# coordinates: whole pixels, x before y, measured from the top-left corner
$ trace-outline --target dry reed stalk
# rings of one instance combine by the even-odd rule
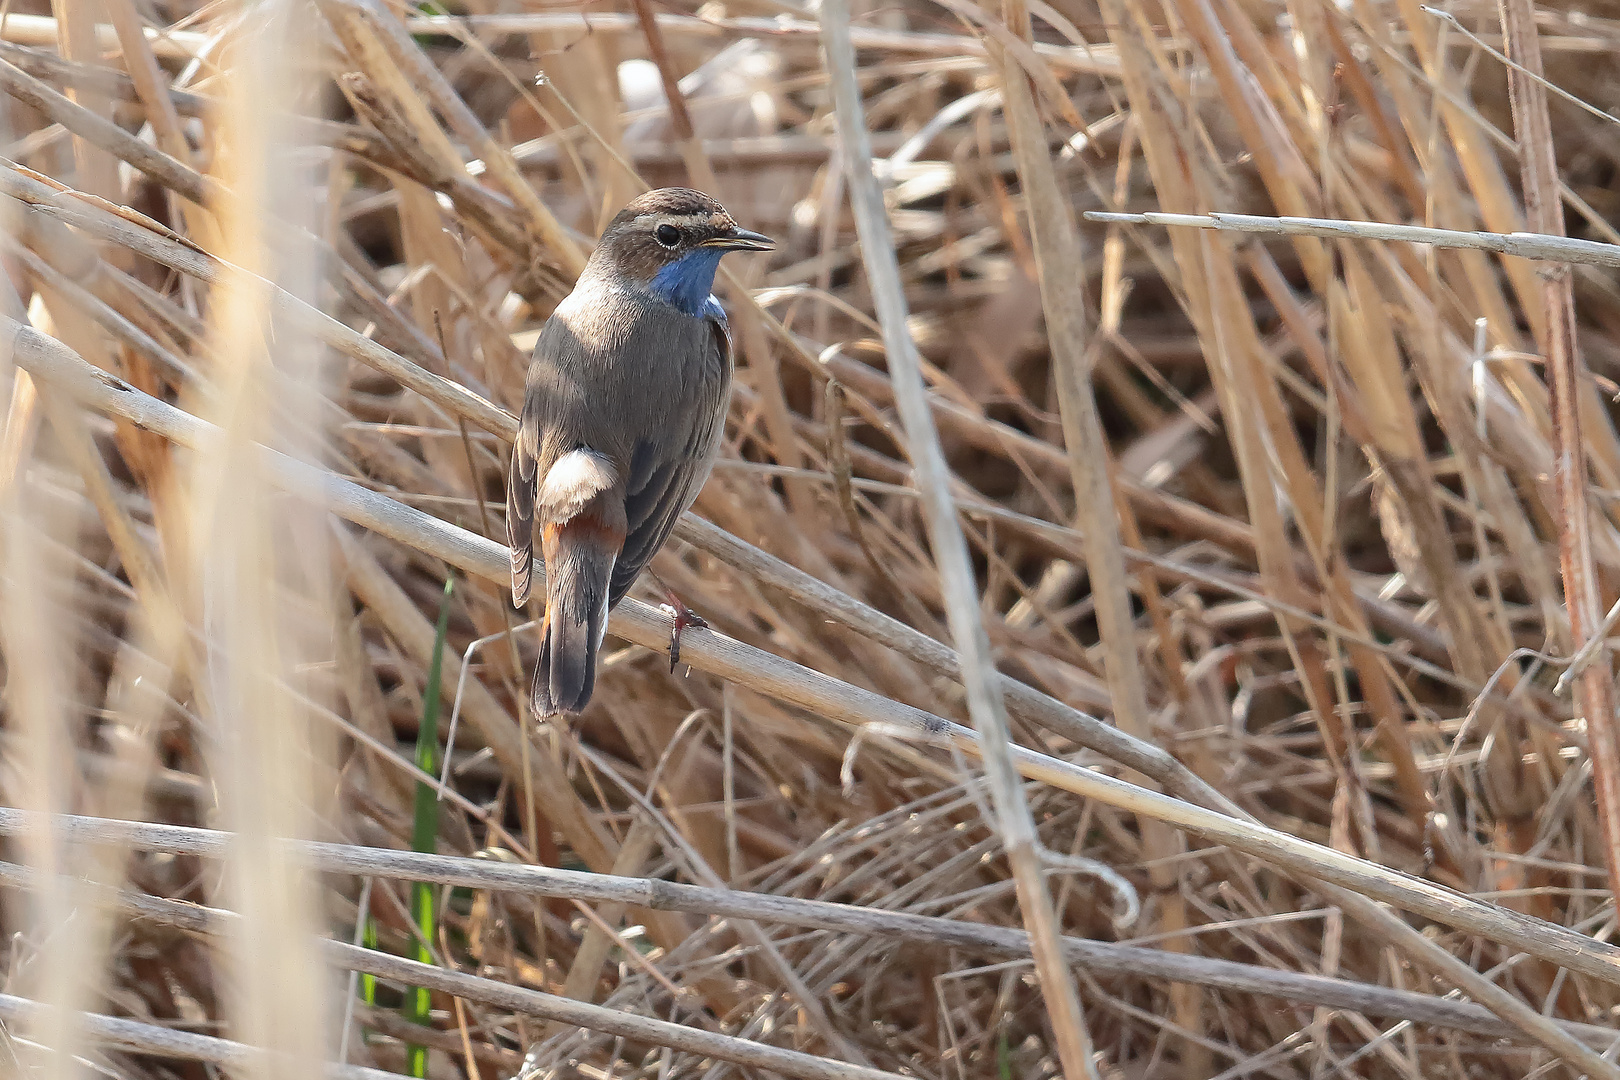
[[[1086,220],[1115,223],[1142,223],[1175,227],[1189,227],[1271,235],[1399,241],[1447,248],[1492,251],[1527,259],[1620,267],[1620,246],[1608,243],[1573,239],[1554,233],[1520,232],[1509,234],[1432,228],[1380,222],[1297,217],[1272,217],[1226,213],[1180,214],[1158,212],[1130,213],[1087,211]]]
[[[450,971],[335,942],[327,942],[329,956],[362,971],[403,982],[424,985],[470,1000],[478,1000],[537,1017],[607,1032],[626,1039],[671,1047],[701,1056],[742,1064],[805,1080],[894,1080],[900,1074],[854,1065],[624,1013]]]
[[[67,809],[75,797],[68,685],[61,652],[69,647],[60,623],[50,620],[43,568],[47,539],[64,537],[72,521],[60,510],[29,496],[22,464],[33,455],[41,397],[35,384],[19,370],[13,369],[11,403],[6,425],[7,474],[0,490],[6,524],[4,605],[0,605],[0,632],[8,662],[7,711],[17,717],[21,745],[9,764],[15,778],[7,785],[13,800],[32,810]],[[28,913],[25,924],[47,947],[35,962],[19,971],[20,986],[47,1006],[28,1033],[48,1054],[40,1064],[46,1077],[70,1077],[85,1034],[80,1014],[89,995],[77,972],[100,969],[105,941],[93,932],[72,934],[63,924],[80,902],[82,890],[70,853],[61,850],[55,831],[44,821],[22,838],[27,861],[54,876]],[[40,303],[30,310],[31,320],[51,328],[50,315]]]
[[[1,36],[7,42],[28,46],[53,46],[57,44],[61,33],[57,19],[53,16],[21,13],[8,13]],[[206,34],[146,27],[143,34],[158,55],[171,59],[194,57],[206,45]],[[120,42],[112,25],[94,24],[93,48],[105,50],[117,49]]]
[[[1068,284],[1085,276],[1075,224],[1045,145],[1046,141],[1030,84],[1003,48],[991,46],[997,64],[1020,183],[1026,193],[1027,212],[1074,498],[1076,524],[1085,538],[1086,566],[1092,578],[1100,638],[1106,651],[1105,668],[1117,725],[1139,741],[1154,741],[1144,677],[1139,657],[1116,510],[1118,496],[1110,478],[1110,454],[1091,379],[1098,352],[1096,342],[1089,342],[1084,297]],[[1174,861],[1184,846],[1174,833],[1157,822],[1141,820],[1144,856],[1153,868],[1150,882],[1161,898],[1158,926],[1173,937],[1169,949],[1181,948],[1180,932],[1188,925],[1187,907],[1177,888]],[[1209,1071],[1210,1058],[1198,1039],[1204,1028],[1200,1002],[1183,991],[1173,995],[1176,1023],[1194,1037],[1187,1040],[1183,1064],[1189,1076]],[[1004,0],[1001,16],[1018,42],[1033,39],[1031,18],[1022,0]]]
[[[87,1036],[107,1045],[160,1057],[212,1064],[250,1071],[263,1064],[263,1052],[257,1048],[234,1041],[137,1022],[121,1017],[87,1014],[81,1017]],[[28,1024],[43,1019],[44,1008],[37,1002],[7,994],[0,994],[0,1015],[13,1024]],[[337,1080],[391,1080],[399,1074],[374,1069],[328,1063],[319,1074]]]
[[[508,195],[527,218],[524,226],[544,241],[552,257],[558,260],[571,279],[583,268],[585,255],[519,173],[507,150],[499,146],[407,34],[403,25],[369,0],[346,0],[355,12],[362,12],[370,27],[377,31],[395,63],[411,81],[401,99],[413,99],[422,93],[442,112],[454,132],[478,153],[486,168],[507,190]]]
[[[108,20],[114,28],[131,79],[143,105],[158,148],[181,162],[190,161],[190,147],[182,128],[179,114],[161,68],[144,33],[139,16],[131,0],[102,0]],[[178,208],[187,225],[186,231],[202,246],[211,250],[220,250],[220,240],[216,225],[198,206],[183,207]]]
[[[615,936],[594,924],[586,933],[562,987],[563,996],[588,1003],[592,1002],[602,972],[602,968],[616,942]],[[617,854],[611,871],[614,876],[636,876],[654,853],[657,837],[656,829],[644,820],[638,819],[631,828]],[[625,911],[625,904],[606,904],[600,914],[601,921],[609,925],[618,923]],[[565,1026],[559,1021],[553,1021],[547,1033],[551,1036],[559,1035]]]
[[[186,647],[184,619],[128,513],[118,501],[114,482],[72,403],[51,392],[43,397],[44,411],[69,463],[76,469],[138,596],[141,619],[132,637],[140,647],[109,679],[109,704],[119,710],[119,722],[106,737],[112,753],[101,782],[83,794],[83,802],[95,813],[116,818],[144,817],[157,762],[154,750],[159,723],[159,697],[175,690],[177,669],[195,678],[201,670],[194,651]],[[75,914],[73,931],[60,935],[75,946],[79,955],[54,957],[69,973],[103,969],[109,960],[115,928],[107,912],[82,903],[88,889],[118,887],[124,879],[132,850],[125,844],[105,844],[87,848],[80,859],[67,861],[78,887],[51,898]],[[43,998],[67,1009],[84,1008],[87,979],[75,978],[81,987],[77,995],[53,994],[48,986]],[[81,1036],[70,1027],[45,1043],[59,1049],[58,1062],[67,1062],[73,1039]],[[77,1024],[70,1012],[55,1018],[57,1024]],[[83,1037],[94,1036],[95,1023],[84,1021]]]
[[[87,888],[119,886],[130,849],[119,844],[95,845],[75,854],[58,850],[54,831],[31,839],[43,861],[66,872],[44,896],[32,928],[50,943],[40,962],[44,972],[24,970],[25,984],[54,1008],[35,1014],[33,1028],[50,1055],[43,1064],[43,1075],[69,1075],[87,1026],[77,1013],[89,1003],[92,981],[83,975],[106,970],[113,931],[106,912],[80,909]],[[29,657],[37,667],[33,674],[18,674],[13,693],[35,696],[19,712],[35,721],[23,723],[22,752],[16,762],[39,780],[23,783],[22,799],[76,805],[116,817],[141,815],[151,771],[151,710],[135,705],[127,713],[128,724],[109,740],[116,755],[105,787],[82,791],[74,767],[72,714],[65,707],[64,685],[51,669],[63,665],[51,653],[73,639],[66,632],[28,630],[29,644],[12,637],[6,654]],[[22,372],[14,370],[14,410],[8,418],[8,455],[21,454],[27,425],[18,398],[49,417],[68,463],[80,472],[91,501],[148,605],[152,623],[171,632],[157,644],[171,644],[176,621],[130,522],[115,497],[105,465],[83,431],[63,420],[77,423],[77,409],[51,393],[40,395]],[[7,613],[24,617],[40,598],[37,588],[21,583],[38,572],[25,566],[41,556],[40,540],[68,524],[61,512],[41,505],[19,487],[21,460],[11,459],[4,499],[15,530],[9,538]],[[30,309],[36,324],[50,326],[54,316],[69,316],[59,295],[41,292]],[[87,349],[99,346],[68,317],[61,332]],[[159,663],[141,671],[156,687],[166,686],[167,671]],[[21,315],[15,293],[6,296],[6,306]],[[114,692],[133,688],[127,680],[108,687]],[[37,727],[41,720],[61,726],[54,731]]]
[[[222,951],[226,1011],[243,1042],[266,1051],[244,1070],[265,1077],[289,1071],[312,1075],[326,1058],[328,979],[321,978],[312,940],[319,901],[309,883],[286,860],[279,838],[305,836],[314,826],[327,742],[313,726],[307,710],[276,685],[322,654],[294,610],[309,601],[318,612],[332,594],[323,547],[304,546],[323,533],[319,515],[278,508],[256,443],[276,442],[299,456],[320,454],[297,422],[313,415],[326,374],[324,354],[300,331],[278,324],[266,279],[279,280],[290,295],[307,295],[316,282],[312,248],[271,234],[279,221],[296,220],[310,207],[312,192],[289,166],[284,115],[303,107],[295,62],[309,37],[294,12],[283,6],[251,15],[231,73],[225,105],[230,135],[219,153],[233,198],[213,200],[226,258],[236,268],[221,281],[208,333],[223,362],[213,373],[209,392],[199,385],[185,391],[216,427],[207,453],[195,457],[187,486],[190,532],[192,617],[204,635],[204,665],[197,678],[211,690],[209,770],[219,778],[222,816],[236,834],[223,893],[243,916]]]
[[[1581,391],[1588,373],[1577,345],[1572,269],[1564,263],[1540,271],[1546,330],[1544,341],[1553,412],[1552,439],[1556,461],[1553,480],[1560,502],[1559,550],[1572,645],[1584,646],[1600,621],[1600,592],[1592,554],[1591,514],[1586,493],[1587,453],[1582,434]],[[1533,231],[1559,236],[1564,232],[1557,167],[1545,88],[1542,80],[1543,62],[1533,9],[1519,0],[1501,0],[1500,14],[1510,67],[1508,80],[1519,152],[1527,222]],[[1604,841],[1611,895],[1620,896],[1620,738],[1616,732],[1614,676],[1610,666],[1601,660],[1585,668],[1576,681],[1576,694],[1586,723],[1599,823]]]
[[[886,912],[882,910],[609,875],[582,874],[531,866],[495,868],[487,861],[321,844],[305,849],[311,864],[327,872],[389,877],[544,896],[562,896],[606,904],[722,916],[965,949],[999,957],[1031,956],[1027,933],[968,922]],[[1096,972],[1115,974],[1138,971],[1206,987],[1234,989],[1388,1017],[1400,1017],[1499,1037],[1512,1031],[1484,1009],[1447,999],[1352,982],[1083,939],[1064,938],[1066,960]],[[65,817],[61,822],[68,839],[102,837],[140,849],[218,855],[226,851],[226,837],[216,832]],[[219,933],[219,919],[232,914],[125,893],[116,897],[119,910],[205,933]],[[1605,1027],[1564,1023],[1564,1028],[1595,1046],[1606,1046],[1612,1038]],[[28,869],[0,862],[0,876],[16,887],[37,887],[37,875]],[[15,832],[26,817],[13,812],[0,814],[0,828]]]
[[[1409,930],[1360,897],[1341,890],[1336,896],[1356,917],[1403,944],[1454,979],[1490,994],[1491,1005],[1527,1030],[1539,1029],[1537,1036],[1569,1060],[1596,1062],[1595,1055],[1577,1048],[1540,1025],[1523,1004],[1486,983],[1450,957],[1423,945]],[[1228,334],[1247,325],[1239,305],[1233,304],[1235,286],[1225,284],[1222,273],[1230,261],[1214,256],[1214,245],[1204,241],[1194,251],[1191,244],[1172,236],[1189,287],[1200,276],[1211,278],[1211,292],[1192,296],[1195,323],[1217,340],[1212,352],[1226,363],[1249,352],[1245,344],[1228,345]],[[1158,115],[1165,123],[1145,123],[1144,144],[1164,197],[1168,184],[1188,210],[1210,198],[1207,178],[1195,167],[1188,169],[1192,149],[1175,126],[1184,119],[1178,109],[1161,107]],[[1128,92],[1144,106],[1160,92],[1148,81],[1147,49],[1122,22],[1120,29]],[[1325,719],[1326,690],[1315,651],[1290,642],[1290,651],[1307,684],[1317,683],[1310,696],[1317,715]],[[1468,636],[1468,604],[1454,593],[1449,609],[1454,616],[1452,643],[1477,679],[1485,676],[1484,666],[1467,658],[1475,643]],[[1258,477],[1268,471],[1257,442],[1238,440],[1237,450],[1245,472],[1256,477],[1245,486],[1257,496],[1261,489]],[[1409,416],[1404,397],[1396,398],[1388,374],[1374,364],[1363,377],[1363,386],[1385,384],[1384,400],[1399,404],[1394,417]],[[1412,459],[1415,423],[1410,421],[1390,429],[1385,415],[1386,431],[1398,441],[1390,445],[1404,462]],[[1231,420],[1243,415],[1234,393],[1234,385],[1229,375],[1222,391],[1229,396],[1222,411]],[[1430,496],[1422,480],[1406,483],[1402,490],[1410,502],[1424,503]],[[1270,563],[1281,575],[1276,582],[1284,588],[1297,591],[1297,583],[1290,582],[1285,560],[1273,556]],[[1258,523],[1273,513],[1264,497],[1250,504]],[[1456,574],[1443,563],[1435,567],[1437,581],[1455,581]],[[1424,551],[1437,558],[1450,550],[1440,541]],[[1280,521],[1269,529],[1261,525],[1261,536],[1273,537]],[[1244,106],[1243,100],[1230,102],[1236,109]],[[1297,640],[1297,633],[1291,636],[1285,623],[1285,636]],[[1275,176],[1272,184],[1283,184],[1281,176]],[[1431,545],[1438,537],[1430,527]],[[1222,305],[1233,313],[1223,317]],[[1262,566],[1266,566],[1265,551],[1262,547]]]
[[[456,17],[419,15],[405,20],[405,28],[413,33],[440,31],[453,32],[461,28],[494,33],[532,33],[549,30],[581,30],[593,33],[634,30],[640,25],[634,15],[612,12],[555,12]],[[713,38],[729,34],[812,39],[821,32],[816,22],[786,18],[741,17],[712,19],[663,13],[657,20],[668,33]],[[857,48],[885,49],[925,56],[985,56],[984,43],[975,37],[855,27],[851,33]],[[1041,44],[1034,51],[1039,57],[1066,70],[1104,75],[1115,74],[1107,49],[1094,46],[1072,47]]]
[[[917,350],[906,326],[908,312],[892,250],[891,234],[867,139],[866,113],[855,77],[854,48],[848,36],[849,10],[844,0],[832,0],[821,9],[823,44],[831,74],[851,199],[907,441],[906,447],[928,516],[928,534],[941,577],[947,615],[961,660],[962,676],[1001,838],[1016,884],[1020,911],[1029,930],[1043,997],[1066,1077],[1099,1077],[1077,990],[1070,980],[1057,943],[1057,921],[1046,882],[1034,823],[1010,753],[1012,741],[999,681],[993,676],[988,639],[980,619],[972,565],[948,485],[947,468],[925,395]]]
[[[98,56],[97,31],[101,10],[97,0],[52,0],[52,12],[56,19],[58,50],[65,59],[77,62],[93,62]],[[115,163],[108,155],[84,139],[74,139],[76,166],[75,185],[84,191],[115,201],[122,201]],[[93,91],[79,91],[76,95],[84,108],[93,114],[105,116],[111,105],[104,96]]]

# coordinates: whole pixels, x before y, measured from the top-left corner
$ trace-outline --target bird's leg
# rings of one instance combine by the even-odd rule
[[[707,629],[709,624],[699,615],[688,607],[673,590],[656,575],[652,575],[664,592],[667,606],[673,617],[669,654],[670,660],[670,673],[674,672],[679,662],[681,636],[688,627]]]

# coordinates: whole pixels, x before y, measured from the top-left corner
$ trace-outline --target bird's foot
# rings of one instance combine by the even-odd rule
[[[670,662],[670,672],[674,673],[679,663],[681,636],[686,629],[692,627],[707,629],[709,625],[703,618],[684,604],[674,591],[664,586],[666,601],[665,608],[670,611],[673,617],[669,654]]]

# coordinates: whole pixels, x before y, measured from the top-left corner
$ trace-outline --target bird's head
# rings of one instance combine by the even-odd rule
[[[684,187],[652,190],[631,201],[609,224],[591,260],[596,271],[616,274],[648,289],[656,297],[695,317],[718,309],[711,296],[715,274],[722,255],[733,250],[767,251],[775,247],[771,238],[739,227],[720,203],[705,194]]]

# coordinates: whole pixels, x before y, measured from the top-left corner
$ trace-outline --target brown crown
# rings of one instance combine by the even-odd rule
[[[709,196],[696,190],[685,188],[662,188],[647,192],[637,197],[627,204],[614,219],[614,224],[619,224],[645,214],[665,214],[678,216],[707,214],[729,218],[721,203]]]

